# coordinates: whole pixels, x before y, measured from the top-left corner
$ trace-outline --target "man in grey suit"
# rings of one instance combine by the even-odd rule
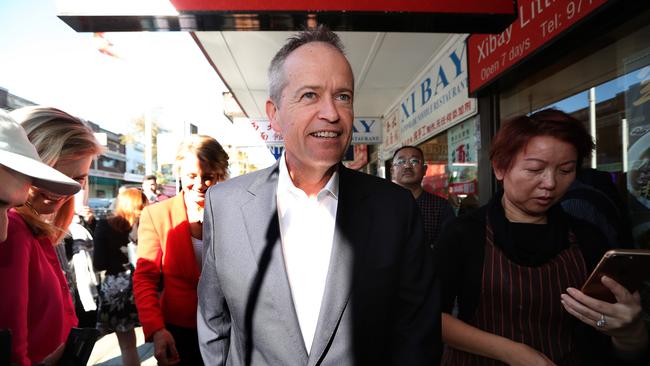
[[[424,243],[422,222],[415,202],[409,192],[387,181],[347,169],[340,162],[352,136],[354,78],[338,36],[324,27],[296,34],[276,55],[269,69],[270,95],[265,109],[274,129],[284,135],[285,153],[277,164],[269,168],[222,183],[207,192],[204,223],[204,261],[199,286],[198,333],[202,356],[206,365],[269,365],[276,366],[313,365],[435,365],[439,360],[440,342],[440,315],[439,292],[430,254]]]

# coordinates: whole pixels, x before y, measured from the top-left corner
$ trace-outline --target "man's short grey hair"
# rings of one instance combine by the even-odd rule
[[[316,28],[302,31],[287,39],[285,44],[276,54],[272,60],[268,70],[269,88],[270,99],[278,106],[280,101],[282,91],[287,83],[283,68],[286,58],[296,49],[306,44],[313,42],[322,42],[332,46],[345,55],[344,47],[338,35],[332,31],[325,25],[320,25]]]

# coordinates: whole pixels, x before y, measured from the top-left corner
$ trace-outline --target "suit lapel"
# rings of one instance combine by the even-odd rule
[[[291,356],[297,357],[296,362],[303,365],[307,364],[307,351],[304,344],[294,306],[283,257],[279,224],[278,220],[276,195],[278,174],[278,163],[268,170],[268,174],[263,174],[249,188],[250,200],[242,205],[242,211],[249,241],[257,263],[257,272],[249,293],[246,319],[252,319],[252,314],[256,311],[264,311],[264,309],[255,309],[260,293],[264,287],[264,294],[272,294],[277,308],[273,316],[279,315],[287,330],[285,335],[278,335],[279,339],[285,339],[290,342],[295,350]],[[247,323],[246,327],[253,326]]]
[[[320,310],[315,336],[309,356],[309,366],[315,365],[320,361],[338,326],[351,294],[355,257],[361,255],[370,226],[370,219],[359,213],[370,214],[362,209],[363,201],[367,193],[355,181],[350,171],[340,164],[339,198],[337,212],[336,226],[332,251],[325,290]]]

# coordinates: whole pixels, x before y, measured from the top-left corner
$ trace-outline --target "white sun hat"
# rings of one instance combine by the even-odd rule
[[[78,183],[57,170],[43,163],[40,158],[35,147],[30,142],[24,129],[5,112],[0,109],[0,165],[1,165],[32,178],[32,185],[60,195],[72,195],[78,192],[82,188]]]

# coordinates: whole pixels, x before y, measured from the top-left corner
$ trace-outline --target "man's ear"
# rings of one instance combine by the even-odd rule
[[[279,123],[277,119],[277,113],[278,109],[274,102],[270,99],[267,99],[265,107],[266,109],[266,113],[273,130],[278,133],[282,133]]]

